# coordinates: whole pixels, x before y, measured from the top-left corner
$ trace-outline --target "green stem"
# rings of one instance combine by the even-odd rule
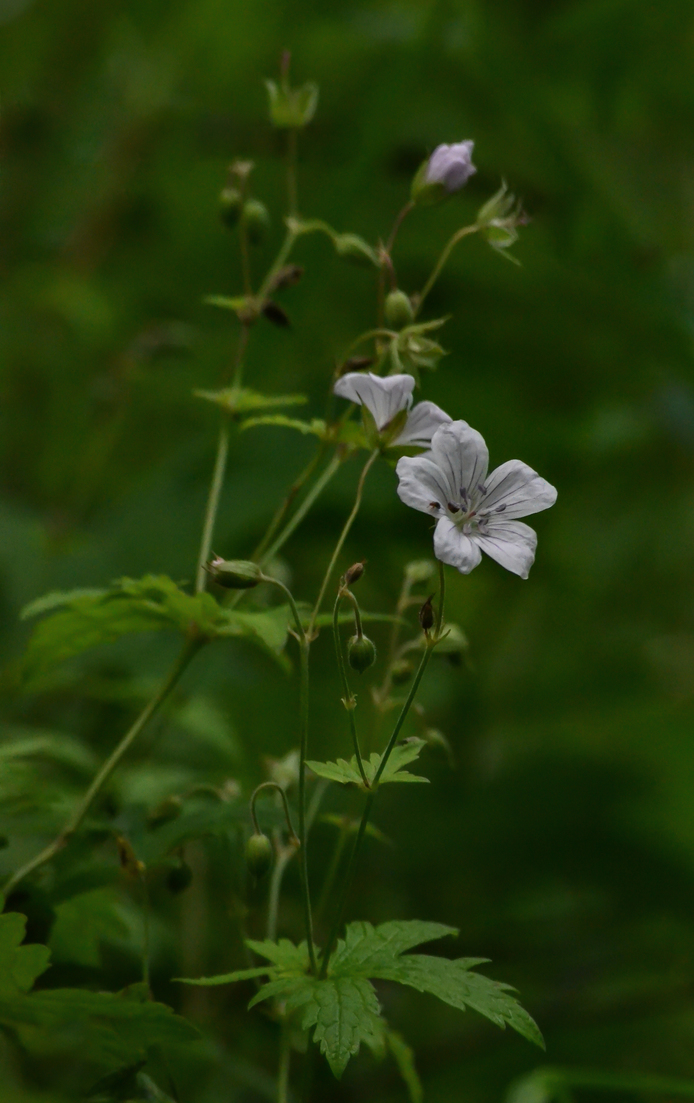
[[[252,561],[260,563],[264,560],[265,551],[280,526],[284,520],[296,497],[319,463],[324,453],[324,447],[319,447],[308,464],[288,490],[287,494],[274,515],[266,532],[250,557]]]
[[[312,613],[308,631],[308,636],[312,637],[317,617],[334,568],[348,534],[360,508],[365,481],[370,469],[379,455],[379,451],[375,450],[368,459],[361,473],[357,487],[354,505],[346,521],[338,540],[326,572]]]
[[[339,630],[339,610],[342,598],[346,593],[341,588],[335,601],[333,617],[333,631],[336,654],[344,695],[343,704],[348,714],[353,745],[358,767],[365,787],[369,790],[370,786],[364,768],[356,728],[355,715],[356,701],[350,689],[344,662]],[[358,617],[358,608],[355,609]]]
[[[268,898],[268,912],[266,930],[266,938],[270,941],[276,941],[277,935],[277,924],[281,886],[285,870],[295,851],[294,847],[281,847],[272,872]]]
[[[205,514],[197,569],[195,589],[196,594],[203,592],[206,586],[207,574],[205,567],[210,557],[211,548],[215,524],[225,475],[229,448],[230,430],[228,415],[222,414],[215,461]]]
[[[288,212],[291,217],[296,217],[298,213],[297,180],[297,132],[296,128],[290,128],[287,137],[287,188]]]
[[[261,783],[256,787],[250,799],[250,808],[252,821],[256,834],[261,834],[259,826],[255,807],[257,798],[261,791],[272,789],[278,792],[282,800],[289,837],[297,842],[299,841],[292,824],[286,793],[284,789],[277,782],[271,781]]]
[[[345,909],[356,867],[356,863],[369,820],[379,781],[413,701],[418,687],[436,643],[439,639],[443,622],[444,593],[445,581],[443,564],[439,562],[440,593],[435,635],[431,638],[427,637],[425,650],[407,698],[402,709],[373,781],[371,790],[367,795],[362,817],[343,882],[341,897],[333,925],[322,956],[320,977],[325,978],[329,963],[343,919]]]
[[[263,554],[259,562],[261,566],[267,564],[279,551],[297,528],[325,487],[335,474],[341,465],[342,459],[336,454],[333,458],[309,492],[289,522],[272,544]]]
[[[473,233],[477,232],[478,228],[476,224],[462,228],[453,235],[443,250],[433,270],[418,299],[415,314],[419,313],[422,305],[435,283],[456,244],[466,236]]]
[[[348,837],[348,827],[344,825],[340,827],[338,835],[325,877],[321,895],[316,908],[316,922],[319,923],[323,915],[333,887]]]
[[[644,1074],[615,1073],[599,1071],[550,1068],[540,1068],[533,1076],[551,1088],[555,1086],[601,1088],[632,1093],[652,1093],[660,1095],[681,1095],[685,1097],[694,1097],[694,1080],[655,1076]]]
[[[283,1023],[282,1031],[278,1072],[277,1091],[277,1103],[288,1103],[288,1092],[291,1049],[289,1033]]]
[[[274,262],[270,268],[256,296],[257,301],[262,304],[266,297],[273,283],[274,277],[287,261],[298,235],[292,225],[288,225],[285,238]]]
[[[308,750],[309,708],[309,657],[310,643],[304,628],[293,596],[287,587],[278,580],[265,577],[264,581],[271,582],[283,591],[287,597],[292,611],[299,643],[300,655],[300,755],[298,795],[299,809],[299,825],[298,836],[300,844],[300,867],[305,929],[312,973],[316,975],[317,967],[313,938],[313,929],[308,871],[307,848],[306,795],[306,761]]]
[[[88,790],[75,809],[58,835],[41,853],[24,865],[10,877],[3,889],[6,896],[25,877],[51,859],[59,852],[81,825],[93,801],[102,789],[129,748],[170,693],[193,657],[203,644],[204,640],[194,639],[187,642],[164,683],[133,724],[98,772]]]

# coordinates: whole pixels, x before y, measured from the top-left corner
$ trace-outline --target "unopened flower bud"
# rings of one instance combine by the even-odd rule
[[[290,327],[290,323],[288,315],[280,305],[271,300],[266,300],[263,304],[261,311],[264,317],[280,328],[286,328]]]
[[[432,599],[433,595],[431,595],[421,607],[419,611],[419,618],[420,624],[424,632],[427,633],[431,630],[435,622],[435,616],[432,604]]]
[[[368,637],[355,635],[351,637],[348,643],[347,650],[348,661],[351,667],[359,673],[362,673],[375,663],[376,655],[376,649],[374,644]]]
[[[273,849],[271,841],[265,834],[255,833],[248,840],[246,846],[246,861],[249,870],[254,877],[259,879],[265,875],[271,867],[273,862]]]
[[[289,87],[287,78],[285,73],[282,81],[279,85],[270,79],[266,81],[269,99],[269,107],[271,120],[274,126],[284,129],[298,129],[306,125],[313,117],[317,108],[319,92],[318,86],[313,82],[307,82],[299,88],[293,89]]]
[[[414,666],[408,659],[399,659],[392,664],[391,671],[391,679],[394,685],[400,685],[404,684],[410,680],[414,673]]]
[[[365,563],[361,561],[352,565],[345,573],[344,578],[344,582],[346,586],[350,586],[361,578],[365,570]]]
[[[471,160],[474,143],[470,140],[449,145],[443,144],[438,146],[427,161],[422,164],[415,177],[412,187],[412,200],[416,203],[427,205],[438,202],[463,187],[471,175],[477,171]]]
[[[294,286],[303,277],[304,269],[302,266],[295,264],[288,264],[278,270],[272,278],[270,285],[271,290],[278,290]]]
[[[350,233],[335,235],[334,242],[337,255],[360,265],[378,265],[378,259],[373,249],[360,236]]]
[[[243,214],[248,240],[253,244],[258,244],[263,241],[270,224],[269,214],[265,205],[257,199],[248,199],[243,206]]]
[[[219,204],[220,216],[223,222],[229,227],[233,227],[238,223],[241,213],[242,199],[240,191],[236,188],[228,186],[221,191],[219,198]]]
[[[414,313],[411,301],[404,291],[397,289],[390,292],[386,298],[384,310],[387,323],[395,329],[401,329],[410,324],[414,321]]]
[[[250,561],[236,560],[228,561],[217,557],[209,562],[206,568],[211,577],[218,585],[232,589],[245,589],[252,588],[258,585],[262,578],[262,571],[258,565]]]

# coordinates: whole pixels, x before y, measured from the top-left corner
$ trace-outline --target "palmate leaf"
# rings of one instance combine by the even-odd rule
[[[280,942],[248,942],[249,947],[272,963],[257,970],[248,970],[187,983],[220,984],[267,974],[268,980],[250,1001],[249,1008],[274,997],[282,1001],[287,1011],[300,1010],[302,1029],[313,1030],[313,1040],[318,1043],[336,1077],[340,1077],[350,1057],[356,1054],[363,1041],[378,1053],[388,1043],[408,1086],[413,1103],[421,1101],[421,1089],[409,1048],[396,1034],[389,1042],[387,1026],[381,1018],[378,1000],[371,981],[377,979],[394,981],[433,995],[461,1011],[470,1007],[503,1028],[508,1025],[529,1040],[544,1048],[542,1037],[533,1020],[510,993],[510,988],[472,971],[487,958],[462,958],[455,960],[405,952],[421,944],[457,933],[455,928],[429,921],[392,921],[375,928],[367,921],[349,924],[332,957],[325,980],[310,975],[306,944],[296,947],[285,939]]]
[[[425,741],[417,738],[411,738],[401,744],[397,744],[389,757],[378,784],[393,782],[418,783],[428,783],[428,779],[406,771],[402,767],[418,758]],[[307,761],[307,766],[320,777],[343,784],[354,784],[365,788],[355,755],[348,761],[342,759],[326,763]],[[364,772],[369,782],[373,782],[383,756],[375,752],[367,759],[363,759]]]
[[[200,635],[208,638],[245,637],[259,644],[273,656],[278,656],[286,642],[290,613],[286,605],[259,611],[239,611],[221,606],[210,593],[189,594],[167,576],[148,575],[140,579],[121,578],[110,589],[49,594],[25,607],[24,618],[48,612],[34,630],[21,663],[20,674],[25,685],[31,687],[56,665],[99,645],[112,642],[125,635],[151,631],[174,630],[186,635],[194,625]]]

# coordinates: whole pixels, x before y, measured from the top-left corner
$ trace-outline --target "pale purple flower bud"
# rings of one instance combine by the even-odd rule
[[[436,148],[429,159],[424,178],[426,184],[441,184],[449,194],[463,187],[471,175],[477,171],[471,160],[474,143],[471,139],[451,145],[441,144]]]

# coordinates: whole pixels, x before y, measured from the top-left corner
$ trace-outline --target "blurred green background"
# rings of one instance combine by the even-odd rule
[[[515,251],[523,267],[506,264],[477,237],[460,245],[427,303],[426,317],[452,315],[440,337],[449,353],[422,393],[485,434],[494,464],[519,456],[559,488],[558,504],[537,518],[539,557],[526,583],[486,560],[469,578],[449,573],[449,614],[470,636],[465,664],[432,663],[421,697],[430,722],[450,739],[456,768],[432,752],[425,763],[433,784],[384,794],[375,819],[393,845],[368,844],[352,899],[351,918],[423,918],[461,927],[455,954],[490,956],[489,975],[513,983],[544,1033],[552,1066],[694,1078],[694,535],[692,339],[694,334],[694,10],[682,0],[653,5],[631,0],[390,0],[256,0],[1,0],[0,182],[2,398],[0,416],[0,647],[11,664],[28,638],[18,610],[41,593],[154,572],[191,580],[217,432],[215,412],[190,392],[219,385],[233,352],[234,320],[201,299],[241,290],[236,237],[221,225],[216,200],[233,156],[253,158],[255,191],[272,209],[272,233],[254,263],[268,264],[282,235],[281,137],[268,126],[263,78],[276,75],[282,49],[291,49],[293,77],[320,83],[320,108],[300,144],[300,211],[375,241],[387,234],[419,162],[439,143],[474,138],[478,173],[453,201],[407,219],[395,251],[400,283],[409,292],[422,286],[443,243],[506,179],[532,217]],[[2,780],[3,871],[36,852],[167,667],[177,642],[155,635],[132,638],[68,665],[41,694],[7,696]],[[179,1098],[200,1103],[272,1098],[276,1027],[244,1007],[249,991],[179,992],[168,978],[241,966],[235,926],[234,830],[187,846],[194,883],[176,898],[154,890],[153,990],[203,1026],[206,1040],[178,1058]],[[248,648],[217,645],[188,671],[174,709],[150,729],[113,786],[113,816],[149,806],[196,780],[238,778],[244,790],[263,778],[262,756],[282,757],[295,745],[295,680]],[[334,365],[355,335],[374,323],[374,279],[337,259],[326,237],[309,237],[296,248],[305,279],[283,297],[293,329],[255,328],[249,351],[247,381],[262,392],[308,392],[310,415],[321,416]],[[30,937],[51,939],[55,964],[43,982],[115,989],[138,978],[138,893],[119,883],[113,855],[103,887],[93,879],[40,881],[14,904],[30,916]],[[544,1061],[524,1040],[409,991],[383,990],[387,1017],[415,1047],[428,1101],[491,1102]],[[249,555],[286,488],[311,455],[310,440],[267,426],[235,439],[214,547],[227,557]],[[382,464],[371,481],[342,563],[369,559],[359,596],[367,609],[392,610],[406,561],[431,554],[427,523],[398,502],[393,472]],[[28,1051],[4,1041],[0,1053],[8,1100],[72,1100],[104,1071],[38,1042]],[[309,600],[353,497],[358,465],[351,461],[285,551],[297,597]],[[313,756],[345,754],[347,732],[327,633],[315,649]],[[405,1099],[394,1067],[363,1055],[337,1084],[321,1069],[316,1090],[321,1100]],[[281,934],[301,934],[294,874]],[[52,754],[12,754],[18,740],[39,735]],[[325,825],[315,831],[315,863],[327,860],[332,836]],[[261,894],[246,919],[252,934],[262,931]],[[85,888],[103,893],[76,908],[68,902]],[[606,1094],[582,1087],[577,1100]]]

